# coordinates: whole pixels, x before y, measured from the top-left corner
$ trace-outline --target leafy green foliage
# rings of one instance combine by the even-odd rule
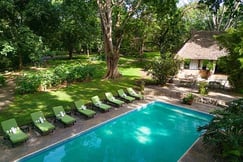
[[[67,80],[67,77],[70,72],[69,73],[68,65],[62,64],[60,65],[59,65],[56,67],[55,67],[53,71],[56,76],[60,79],[61,83]]]
[[[61,59],[49,60],[47,70],[43,70],[39,71],[26,69],[23,71],[27,74],[31,73],[36,74],[37,73],[43,77],[41,81],[41,86],[47,85],[46,88],[49,90],[31,94],[19,95],[15,94],[13,102],[9,106],[8,108],[1,110],[0,117],[0,121],[6,120],[10,118],[16,118],[19,125],[31,124],[30,113],[41,110],[45,113],[47,117],[53,117],[53,112],[51,107],[59,105],[63,105],[64,107],[71,106],[73,102],[79,99],[83,99],[85,103],[89,103],[92,96],[97,95],[101,97],[101,99],[105,99],[104,92],[111,91],[115,95],[118,89],[135,86],[135,80],[141,79],[141,71],[143,66],[147,60],[145,60],[143,65],[139,62],[133,57],[121,57],[120,64],[123,77],[115,80],[103,80],[102,78],[105,73],[106,66],[104,61],[97,60],[93,61],[89,59],[86,55],[81,55],[79,61],[78,59],[72,60]],[[83,62],[82,67],[87,70],[83,70],[91,72],[92,80],[88,79],[82,82],[75,82],[75,84],[70,84],[67,86],[61,86],[61,88],[58,88],[59,83],[58,81],[55,90],[49,89],[48,88],[55,85],[51,85],[55,80],[56,75],[53,74],[53,69],[61,64],[65,64],[67,65],[71,63],[73,66],[78,65],[77,61]],[[155,53],[144,53],[148,56],[148,60],[152,59],[154,55],[159,56],[159,52]],[[87,65],[85,64],[90,63]]]
[[[96,7],[93,2],[89,1],[77,0],[63,0],[63,2],[61,6],[61,13],[62,21],[61,21],[59,30],[58,34],[63,47],[69,52],[69,57],[72,58],[72,53],[76,50],[80,51],[83,48],[88,50],[93,47],[93,48],[97,48],[98,45],[100,41],[100,32],[99,34],[100,27],[97,20],[97,12]]]
[[[16,92],[20,94],[32,93],[42,90],[40,89],[44,89],[44,90],[48,88],[57,86],[65,82],[69,83],[76,82],[80,82],[86,80],[90,80],[95,74],[96,69],[92,66],[89,65],[83,66],[79,64],[63,64],[56,66],[53,70],[53,71],[49,70],[43,71],[40,73],[32,73],[17,77],[16,84]]]
[[[54,69],[54,74],[59,77],[61,82],[62,82],[66,81],[70,83],[76,81],[83,81],[87,79],[91,79],[94,76],[95,72],[95,68],[91,66],[87,65],[88,66],[83,66],[79,64],[73,64],[67,65],[64,64],[60,65],[55,68]]]
[[[206,82],[201,81],[201,83],[200,81],[198,86],[199,94],[203,95],[207,95],[208,93],[208,83]]]
[[[205,134],[203,135],[203,139],[205,143],[207,143],[216,147],[217,154],[219,154],[221,158],[223,158],[228,161],[236,162],[241,161],[243,160],[243,124],[242,126],[243,120],[243,99],[239,99],[232,102],[231,102],[227,108],[221,110],[217,110],[212,113],[215,117],[214,118],[210,124],[199,128],[199,130],[206,130]]]
[[[184,104],[188,104],[191,105],[194,99],[194,95],[191,93],[186,94],[182,99],[182,101]]]
[[[27,74],[29,75],[25,75],[17,77],[16,82],[16,92],[19,94],[33,93],[37,92],[40,87],[41,83],[41,76],[36,74]]]
[[[184,15],[183,17],[185,24],[186,27],[188,31],[190,31],[197,30],[195,31],[204,30],[210,30],[209,26],[208,25],[208,20],[206,15],[208,15],[209,11],[205,8],[201,8],[198,6],[198,2],[193,2],[189,4],[188,5],[183,7],[183,11],[182,11]]]
[[[45,70],[47,71],[43,71],[41,74],[42,77],[41,82],[41,86],[45,89],[46,89],[57,86],[62,82],[59,76],[54,73],[54,72],[50,70]]]
[[[157,84],[161,84],[163,85],[168,81],[169,77],[173,76],[178,72],[179,68],[180,61],[171,57],[167,57],[165,58],[157,58],[152,61],[147,68],[148,68],[148,74],[151,74],[153,79],[154,79]]]
[[[207,21],[208,26],[212,29],[210,30],[224,31],[231,27],[237,26],[238,23],[242,21],[242,16],[243,6],[242,1],[238,0],[200,0],[199,3],[201,8],[204,9],[205,5],[209,13],[205,18]]]
[[[188,37],[189,30],[187,24],[183,18],[184,14],[184,11],[176,6],[177,1],[172,0],[170,1],[146,1],[147,6],[148,4],[148,10],[146,7],[146,12],[144,13],[148,13],[147,23],[148,27],[152,26],[152,29],[148,29],[149,33],[147,35],[146,33],[147,40],[145,41],[149,42],[149,45],[156,45],[159,49],[161,52],[161,54],[168,52],[176,53]],[[152,19],[152,22],[148,22],[151,21]]]
[[[242,52],[243,46],[243,24],[242,24],[237,28],[233,29],[233,28],[229,30],[225,33],[216,37],[220,44],[228,50],[229,54],[229,55],[221,59],[219,64],[224,71],[229,75],[229,80],[231,85],[238,91],[242,91],[243,89],[243,62],[241,62],[241,60],[243,57],[243,50]]]
[[[13,68],[17,68],[21,69],[25,65],[31,62],[39,61],[43,53],[43,43],[41,37],[37,35],[25,24],[27,19],[26,13],[28,2],[26,1],[22,2],[18,1],[8,1],[4,0],[0,2],[0,31],[0,59],[7,60],[8,64],[2,64],[3,68],[10,66]]]

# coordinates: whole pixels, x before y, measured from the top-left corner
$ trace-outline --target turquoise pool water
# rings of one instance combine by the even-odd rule
[[[160,102],[154,102],[143,107],[108,122],[83,133],[77,136],[55,145],[51,147],[26,157],[20,160],[22,162],[52,162],[57,161],[68,162],[72,161],[83,162],[173,162],[178,160],[197,139],[201,133],[197,131],[197,127],[208,123],[212,118],[212,116],[206,114],[176,106]]]

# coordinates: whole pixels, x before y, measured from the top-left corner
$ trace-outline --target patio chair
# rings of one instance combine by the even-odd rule
[[[129,87],[128,89],[127,87],[127,91],[129,95],[138,99],[144,99],[144,96],[139,92],[140,93],[136,93],[133,89]]]
[[[74,104],[77,111],[79,113],[86,116],[86,117],[90,118],[95,116],[96,112],[87,108],[84,104],[82,100],[77,100],[79,101],[75,101]]]
[[[38,129],[42,135],[44,135],[54,131],[55,127],[54,125],[47,121],[42,112],[40,111],[32,113],[31,114],[31,118],[34,124],[34,127]]]
[[[111,92],[106,92],[105,95],[108,101],[109,102],[118,106],[122,106],[125,102],[115,98]]]
[[[120,89],[116,92],[118,92],[119,97],[123,99],[128,102],[131,102],[135,100],[135,98],[127,95],[124,91],[123,89]]]
[[[28,135],[21,130],[18,126],[15,119],[13,118],[11,119],[9,119],[5,121],[2,121],[1,124],[5,137],[5,138],[9,139],[12,144],[13,147],[15,144],[27,141],[28,137]]]
[[[111,110],[111,106],[106,104],[102,103],[99,97],[97,96],[95,96],[91,98],[91,100],[94,106],[100,109],[101,110],[106,111],[104,112],[109,111],[110,108]]]
[[[77,120],[69,115],[67,115],[63,107],[64,106],[55,106],[57,107],[53,107],[53,111],[57,120],[64,124],[64,126],[70,125],[74,125],[74,124],[76,121]]]

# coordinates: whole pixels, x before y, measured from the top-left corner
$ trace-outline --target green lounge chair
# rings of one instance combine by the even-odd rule
[[[136,93],[133,89],[129,87],[128,89],[127,87],[127,91],[129,95],[138,99],[144,99],[144,96],[140,93]]]
[[[55,127],[54,125],[47,121],[42,112],[40,111],[38,112],[31,113],[31,118],[33,122],[35,127],[39,130],[42,135],[44,135],[54,131]]]
[[[119,97],[120,97],[125,100],[129,102],[131,102],[135,100],[135,98],[127,95],[124,91],[123,89],[119,89],[118,92]]]
[[[104,111],[109,111],[109,110],[111,107],[112,106],[102,103],[99,97],[97,96],[95,96],[91,98],[91,100],[95,107],[96,107]]]
[[[95,111],[88,109],[87,108],[84,104],[82,100],[77,100],[79,101],[75,101],[74,104],[77,111],[78,112],[83,115],[84,115],[89,118],[94,117],[94,115],[97,113]]]
[[[53,107],[53,111],[55,115],[56,119],[63,123],[65,126],[70,125],[74,125],[74,124],[76,121],[76,119],[72,117],[71,116],[66,114],[64,108],[61,106],[55,106],[57,107]]]
[[[28,135],[21,130],[18,126],[15,119],[14,118],[4,121],[2,121],[1,124],[3,131],[6,137],[11,141],[13,147],[14,145],[15,144],[27,141],[28,137]]]
[[[125,102],[115,98],[111,92],[106,92],[105,95],[107,99],[109,102],[119,106],[123,106],[121,105],[125,103]]]

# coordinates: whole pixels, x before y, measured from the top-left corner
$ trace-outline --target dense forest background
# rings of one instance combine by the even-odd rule
[[[219,1],[215,0],[202,0],[178,7],[178,0],[136,0],[132,1],[126,0],[118,0],[114,1],[108,0],[98,0],[96,1],[90,0],[2,0],[0,2],[0,67],[1,71],[12,69],[13,70],[21,70],[23,67],[31,65],[41,65],[46,58],[67,54],[71,60],[75,54],[83,54],[98,53],[106,58],[107,62],[107,66],[111,71],[106,73],[108,78],[114,78],[118,76],[117,65],[120,55],[134,55],[138,57],[143,57],[143,51],[160,51],[161,55],[168,53],[175,54],[190,36],[191,31],[198,30],[209,30],[226,31],[230,29],[240,30],[240,24],[242,21],[242,2],[238,0]]]

